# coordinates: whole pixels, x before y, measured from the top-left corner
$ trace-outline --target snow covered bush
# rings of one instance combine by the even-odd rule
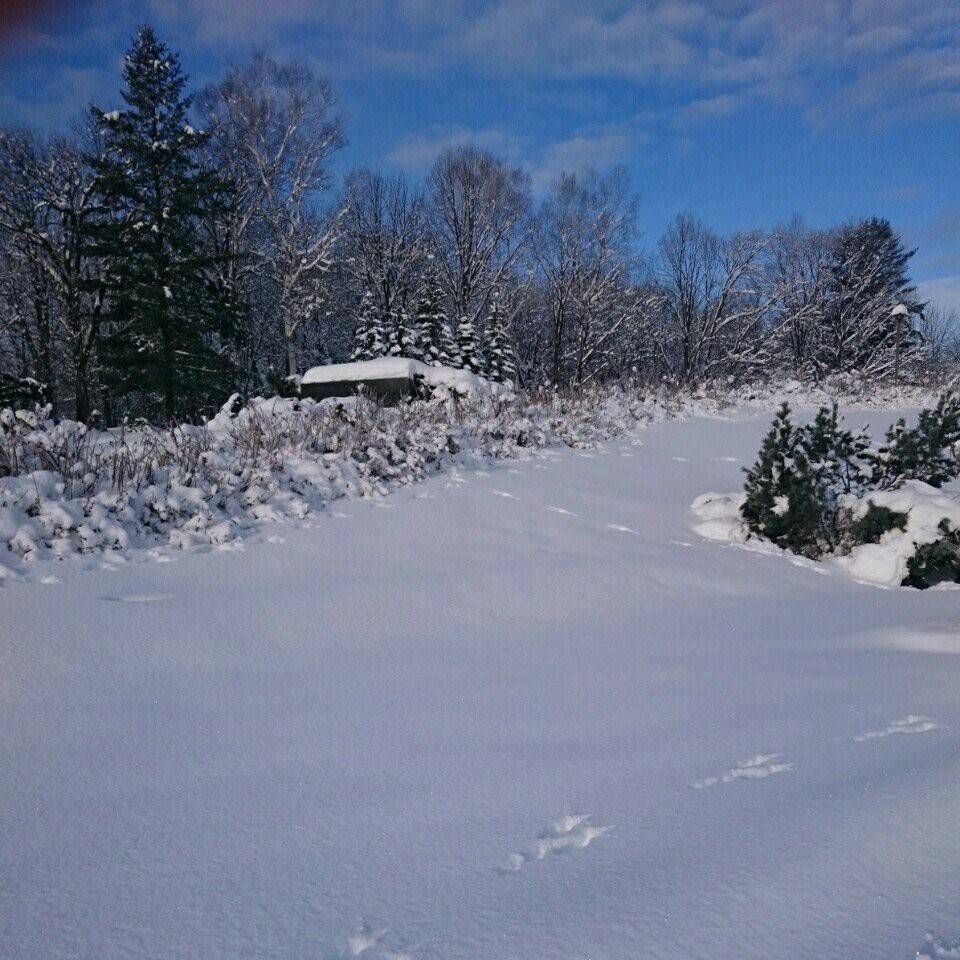
[[[788,404],[783,404],[763,442],[757,463],[747,471],[744,495],[735,503],[746,533],[808,558],[843,557],[845,566],[861,578],[922,588],[944,581],[960,581],[960,502],[936,489],[960,475],[957,453],[960,442],[960,398],[949,392],[942,395],[934,408],[923,409],[914,428],[901,419],[888,430],[884,443],[874,447],[864,434],[855,434],[841,427],[836,405],[821,408],[811,425],[793,425]],[[693,505],[712,529],[730,535],[732,527],[722,525],[732,500],[709,495]]]
[[[820,408],[812,424],[797,427],[791,422],[789,406],[783,403],[763,443],[757,464],[748,470],[741,513],[751,532],[804,556],[815,558],[836,548],[844,526],[843,499],[864,490],[869,477],[868,452],[869,440],[862,434],[856,435],[841,427],[836,404]]]
[[[824,494],[804,449],[804,430],[792,424],[788,404],[783,404],[763,442],[757,463],[747,471],[746,497],[741,508],[742,515],[752,533],[766,538],[779,546],[807,556],[817,556],[820,549],[820,532],[825,509]]]
[[[874,457],[876,484],[886,489],[898,486],[906,479],[917,479],[938,488],[958,475],[958,454],[960,450],[960,395],[948,391],[941,396],[934,409],[925,409],[920,413],[916,427],[909,429],[903,419],[898,420],[887,432],[886,441]]]
[[[138,424],[103,431],[74,421],[50,419],[49,410],[0,412],[0,579],[29,561],[138,546],[161,547],[222,546],[256,523],[302,517],[339,497],[378,496],[453,466],[523,456],[547,446],[589,447],[622,434],[639,422],[666,416],[664,403],[623,388],[523,397],[510,392],[469,394],[438,384],[430,397],[386,408],[364,397],[318,401],[277,397],[243,403],[231,396],[218,415],[202,426],[182,425],[167,429]]]

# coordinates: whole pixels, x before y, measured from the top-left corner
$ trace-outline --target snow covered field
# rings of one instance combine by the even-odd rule
[[[704,491],[737,489],[770,418],[755,411],[659,424],[594,452],[549,450],[530,460],[436,477],[379,501],[339,501],[301,524],[275,524],[222,552],[108,554],[85,562],[40,563],[32,580],[0,587],[0,745],[0,957],[16,960],[322,960],[352,956],[422,960],[889,960],[946,955],[960,930],[960,697],[960,592],[871,588],[841,574],[698,538],[689,504]],[[894,416],[873,411],[847,418],[883,427]]]

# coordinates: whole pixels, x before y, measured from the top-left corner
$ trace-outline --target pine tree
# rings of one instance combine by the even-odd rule
[[[801,440],[807,460],[819,483],[828,490],[831,498],[844,494],[861,495],[870,483],[870,467],[869,460],[870,438],[863,432],[854,433],[842,427],[837,405],[835,401],[831,406],[820,408],[813,422],[804,427]]]
[[[762,445],[758,462],[747,471],[746,496],[740,512],[752,533],[770,540],[779,546],[810,557],[817,557],[821,551],[821,534],[824,505],[822,491],[805,452],[803,431],[792,423],[788,404],[782,404]]]
[[[418,306],[417,321],[422,359],[427,363],[436,366],[459,366],[459,357],[448,319],[442,305],[442,295],[438,273],[434,267],[427,272],[423,293]]]
[[[506,316],[498,292],[494,292],[491,299],[486,328],[486,375],[488,379],[500,383],[513,383],[516,376],[516,363]]]
[[[416,333],[413,328],[406,310],[402,305],[397,304],[391,309],[388,352],[390,356],[414,359],[419,359],[419,349]]]
[[[900,370],[917,352],[921,342],[912,321],[922,315],[925,305],[916,298],[916,288],[909,279],[908,265],[915,252],[906,248],[888,220],[879,218],[870,218],[839,230],[831,246],[825,272],[825,310],[818,351],[818,363],[826,372],[845,371],[877,375]]]
[[[359,316],[354,341],[354,345],[350,360],[355,361],[363,361],[380,358],[387,354],[388,346],[388,338],[371,292],[367,291],[363,295],[359,309]]]
[[[462,315],[457,330],[457,345],[459,357],[459,366],[478,375],[482,375],[484,371],[483,359],[474,321],[467,315]]]
[[[185,78],[176,55],[157,39],[151,27],[142,27],[124,61],[122,95],[126,108],[107,112],[93,108],[94,118],[103,135],[103,149],[93,160],[101,214],[89,233],[91,252],[104,259],[109,306],[100,353],[103,378],[108,392],[129,410],[173,420],[217,408],[232,382],[231,352],[236,328],[229,304],[211,277],[215,256],[205,248],[197,225],[227,198],[228,185],[203,165],[200,152],[207,138],[188,123],[189,97],[184,97]]]
[[[842,428],[837,403],[820,408],[813,422],[800,429],[799,446],[811,477],[816,485],[821,514],[819,536],[826,548],[834,549],[846,535],[850,517],[841,498],[847,495],[862,496],[870,485],[873,473],[870,462],[870,438],[863,432],[856,433]]]
[[[940,397],[935,408],[921,410],[916,427],[910,429],[902,418],[888,429],[884,443],[873,458],[875,485],[884,488],[895,488],[908,479],[920,480],[937,488],[955,478],[959,473],[957,454],[960,449],[960,396],[949,391]]]

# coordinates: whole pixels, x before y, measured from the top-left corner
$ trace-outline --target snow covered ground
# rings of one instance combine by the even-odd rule
[[[379,501],[338,501],[302,523],[273,524],[225,551],[107,554],[82,562],[37,564],[29,580],[0,587],[0,750],[0,957],[16,960],[328,960],[338,957],[486,960],[887,960],[952,955],[960,928],[960,609],[957,590],[883,590],[810,565],[698,538],[689,504],[705,490],[736,490],[770,418],[755,411],[655,425],[597,451],[549,450],[529,460],[435,477]]]

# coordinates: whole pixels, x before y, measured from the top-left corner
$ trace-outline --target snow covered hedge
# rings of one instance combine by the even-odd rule
[[[49,411],[0,411],[0,580],[28,561],[139,546],[223,545],[257,522],[301,517],[340,497],[378,496],[456,464],[519,457],[549,445],[588,447],[618,436],[639,422],[668,415],[670,401],[646,399],[629,390],[609,389],[572,396],[545,394],[532,398],[444,393],[434,399],[384,407],[365,399],[319,401],[261,397],[239,408],[232,397],[218,416],[203,426],[180,425],[170,430],[137,425],[101,431],[73,421],[49,419]]]
[[[755,538],[813,560],[831,558],[861,580],[923,588],[945,581],[960,582],[960,501],[939,489],[960,475],[960,397],[951,392],[943,394],[934,408],[921,411],[915,428],[900,419],[888,431],[882,444],[874,444],[867,435],[843,429],[835,405],[821,408],[812,424],[795,426],[784,402],[763,442],[757,463],[748,471],[743,495],[737,496],[706,494],[692,504],[702,521],[697,531],[710,538],[743,541]]]

